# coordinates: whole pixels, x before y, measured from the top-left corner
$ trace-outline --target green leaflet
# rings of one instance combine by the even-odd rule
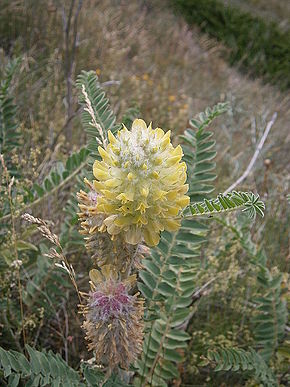
[[[20,133],[18,132],[17,109],[12,96],[10,95],[10,91],[14,74],[15,74],[19,67],[20,59],[11,60],[3,70],[3,74],[0,74],[0,154],[3,154],[5,162],[10,174],[19,176],[19,172],[11,162],[11,156],[10,152],[15,148],[20,146],[19,141],[20,137]]]
[[[40,352],[27,345],[25,346],[29,356],[29,360],[21,353],[14,351],[6,351],[0,347],[0,366],[4,373],[4,378],[9,378],[9,386],[13,378],[14,385],[17,386],[20,379],[26,380],[28,384],[29,382],[34,384],[31,385],[37,386],[54,385],[56,382],[58,385],[75,386],[81,386],[79,373],[69,367],[63,359],[57,354],[50,352]]]
[[[105,140],[107,137],[107,133],[109,130],[113,133],[117,131],[121,126],[115,124],[116,118],[110,107],[108,98],[106,98],[105,93],[101,87],[95,72],[91,71],[87,72],[83,70],[77,79],[76,84],[79,89],[79,103],[83,106],[82,119],[82,125],[88,136],[88,145],[87,147],[90,153],[90,161],[92,162],[99,157],[98,150],[98,145],[103,142],[101,131]],[[94,119],[101,129],[99,129],[94,125],[92,116],[88,110],[91,107]],[[90,107],[87,105],[90,104]]]
[[[201,366],[207,365],[209,363],[215,367],[215,372],[222,371],[228,371],[237,372],[248,371],[253,375],[255,379],[263,384],[263,386],[270,387],[278,386],[277,381],[271,370],[267,365],[261,356],[251,348],[247,351],[239,348],[216,348],[207,352],[206,361],[201,364]]]
[[[84,362],[81,364],[81,368],[79,372],[70,367],[62,358],[59,354],[55,354],[51,351],[38,351],[26,344],[26,348],[28,355],[27,359],[23,354],[16,351],[7,351],[0,347],[0,368],[3,372],[4,379],[8,380],[8,386],[18,386],[20,381],[26,384],[24,386],[56,386],[79,387],[92,387],[100,385],[104,378],[104,374],[97,368],[92,367]],[[119,387],[117,386],[127,387],[127,384],[120,381],[118,377],[112,375],[103,385],[106,387]]]
[[[189,195],[192,202],[203,200],[214,190],[214,186],[210,183],[215,180],[216,176],[214,171],[215,167],[213,160],[216,154],[215,145],[216,141],[212,139],[213,135],[213,131],[204,131],[212,122],[216,118],[228,110],[228,103],[219,103],[211,108],[207,108],[204,112],[201,113],[195,118],[189,121],[192,128],[188,128],[180,138],[181,138],[184,144],[182,146],[184,152],[184,156],[183,158],[187,165],[188,173]]]
[[[206,199],[200,202],[190,204],[189,209],[191,214],[187,217],[204,216],[209,216],[221,213],[229,212],[233,210],[242,209],[242,211],[247,213],[250,219],[255,219],[256,215],[258,214],[263,217],[264,215],[265,206],[263,202],[259,199],[259,195],[255,195],[251,192],[241,192],[233,191],[225,195],[220,194],[215,198],[210,200]],[[185,210],[186,217],[189,211]]]
[[[261,261],[257,264],[260,269],[257,276],[257,280],[261,288],[261,295],[254,300],[256,313],[253,320],[255,341],[257,346],[260,350],[260,354],[266,362],[269,362],[278,346],[284,337],[287,319],[287,309],[286,300],[283,299],[281,289],[282,273],[277,273],[273,276],[265,264],[264,265]]]

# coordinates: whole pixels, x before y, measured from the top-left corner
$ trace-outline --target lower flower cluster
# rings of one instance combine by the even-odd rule
[[[143,300],[138,297],[138,293],[130,296],[129,291],[136,285],[136,275],[129,276],[126,280],[121,280],[113,265],[103,265],[101,271],[94,269],[90,271],[91,285],[91,291],[87,296],[87,304],[82,306],[82,312],[85,317],[83,327],[86,333],[86,338],[89,342],[88,349],[95,351],[96,362],[102,364],[107,367],[110,372],[117,366],[127,369],[137,358],[142,349],[143,333],[144,326],[143,319]]]

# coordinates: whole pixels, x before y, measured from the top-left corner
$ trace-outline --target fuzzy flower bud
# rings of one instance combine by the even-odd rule
[[[96,210],[105,216],[104,223],[108,233],[114,236],[122,232],[127,243],[135,245],[139,243],[144,239],[148,246],[156,246],[160,239],[160,231],[176,231],[180,226],[180,213],[189,203],[189,197],[185,195],[188,190],[186,170],[186,164],[181,161],[183,154],[180,144],[175,149],[170,141],[170,131],[166,133],[160,128],[154,130],[141,119],[136,119],[133,123],[131,132],[124,125],[115,138],[110,131],[108,135],[109,143],[105,149],[99,146],[99,152],[103,161],[94,161],[93,172],[95,177],[94,186],[95,190],[98,194]]]
[[[88,301],[86,306],[82,306],[82,311],[86,318],[83,324],[86,334],[86,338],[89,342],[88,348],[95,351],[96,362],[104,365],[111,371],[118,366],[128,370],[129,365],[135,361],[142,349],[143,333],[143,300],[137,298],[138,294],[130,295],[129,291],[136,282],[136,276],[133,275],[122,281],[120,280],[115,268],[111,265],[104,265],[100,271],[94,269],[90,271],[91,285],[91,291],[88,296]]]

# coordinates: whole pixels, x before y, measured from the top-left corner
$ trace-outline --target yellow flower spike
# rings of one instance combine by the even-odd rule
[[[109,144],[104,149],[100,147],[99,151],[102,161],[96,161],[92,169],[97,180],[94,184],[94,188],[99,196],[95,206],[97,213],[104,215],[104,224],[109,234],[114,235],[121,233],[128,244],[137,244],[144,240],[150,247],[159,243],[160,233],[164,230],[172,231],[177,229],[180,225],[180,215],[185,206],[189,204],[189,197],[185,195],[188,190],[188,185],[184,184],[186,180],[186,165],[181,160],[183,153],[180,145],[174,148],[170,141],[170,131],[166,132],[159,128],[153,130],[151,125],[147,126],[143,120],[137,118],[133,123],[130,131],[124,126],[115,136],[109,131],[108,136]]]

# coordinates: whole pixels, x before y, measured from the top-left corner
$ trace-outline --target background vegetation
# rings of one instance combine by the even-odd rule
[[[48,244],[20,219],[24,210],[54,222],[54,231],[59,235],[66,254],[78,274],[80,290],[87,290],[87,275],[90,264],[78,231],[75,195],[87,162],[86,135],[80,123],[80,108],[77,98],[76,76],[83,70],[94,70],[110,100],[119,122],[129,124],[136,115],[179,136],[188,126],[188,120],[208,106],[228,100],[230,108],[212,124],[216,145],[216,195],[228,188],[245,170],[273,113],[277,111],[277,118],[251,173],[238,189],[257,191],[266,203],[266,217],[252,224],[242,216],[213,219],[208,225],[206,241],[198,254],[199,274],[195,279],[195,296],[188,325],[189,347],[179,352],[184,360],[179,367],[175,385],[255,385],[256,381],[266,385],[274,375],[279,385],[287,385],[288,375],[289,342],[285,333],[285,308],[288,280],[289,245],[287,225],[289,218],[287,196],[289,181],[289,96],[287,89],[289,82],[289,33],[283,17],[288,2],[267,1],[267,13],[259,12],[262,2],[236,2],[235,11],[227,10],[222,2],[175,1],[175,5],[191,4],[194,8],[190,21],[199,24],[189,26],[181,15],[177,14],[170,1],[71,1],[1,0],[0,29],[0,153],[5,156],[1,165],[0,234],[0,278],[1,296],[0,311],[0,347],[31,355],[29,365],[21,358],[27,377],[40,371],[32,361],[34,350],[47,350],[41,361],[57,352],[73,369],[67,370],[73,383],[81,383],[79,378],[98,380],[81,361],[91,357],[86,350],[77,307],[78,301],[66,274],[47,257]],[[8,360],[1,363],[3,383],[14,369],[9,386],[21,378],[13,360],[1,352]],[[257,360],[249,347],[255,348],[266,364],[264,373],[253,374]],[[260,28],[252,50],[242,42],[248,42],[249,25]],[[62,380],[63,368],[59,374],[49,374],[51,378]],[[259,319],[260,313],[268,315],[269,321]],[[24,352],[23,330],[28,348]],[[265,46],[270,54],[264,55]],[[281,13],[281,3],[286,3]],[[269,304],[276,306],[269,311]]]

